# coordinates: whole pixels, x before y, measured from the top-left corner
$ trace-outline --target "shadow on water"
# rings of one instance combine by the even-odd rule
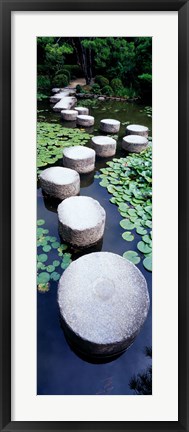
[[[49,292],[43,294],[38,292],[38,335],[37,339],[38,347],[38,387],[37,394],[46,395],[92,395],[99,394],[103,395],[110,394],[116,395],[151,394],[150,381],[150,371],[152,360],[149,355],[144,355],[145,346],[151,347],[152,341],[152,317],[150,308],[146,321],[138,336],[128,350],[113,360],[101,362],[97,359],[92,361],[80,352],[67,341],[60,325],[57,301],[57,282],[52,282]],[[95,178],[95,173],[106,166],[106,162],[112,160],[112,158],[105,159],[97,158],[94,172],[81,176],[81,188],[80,195],[89,196],[99,201],[106,211],[106,225],[103,240],[91,248],[83,249],[68,248],[74,260],[85,254],[97,251],[108,251],[122,255],[127,250],[135,250],[137,243],[142,238],[136,233],[133,242],[125,242],[122,237],[123,230],[120,225],[121,216],[118,211],[116,206],[110,203],[110,195],[105,188],[99,186],[99,180]],[[125,157],[126,153],[122,150],[121,145],[122,138],[125,134],[126,123],[128,122],[146,125],[151,131],[151,119],[147,116],[143,106],[121,102],[100,102],[97,108],[90,108],[90,114],[95,116],[94,135],[101,135],[99,128],[100,120],[104,118],[113,118],[121,121],[121,126],[115,157]],[[45,219],[45,225],[51,236],[58,236],[58,229],[57,206],[61,201],[44,196],[38,183],[38,218]],[[65,127],[71,127],[62,122],[61,115],[49,109],[49,103],[42,102],[38,108],[46,110],[42,113],[41,121],[54,122],[58,122]],[[138,266],[147,281],[150,297],[152,299],[151,285],[152,281],[151,273],[145,270],[141,261]],[[62,167],[62,158],[55,164]],[[85,130],[90,133],[89,129]]]

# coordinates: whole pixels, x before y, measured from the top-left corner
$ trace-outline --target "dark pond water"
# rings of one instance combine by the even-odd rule
[[[141,394],[149,382],[146,383],[146,373],[151,364],[151,358],[146,351],[146,347],[151,348],[152,344],[152,322],[151,307],[146,321],[140,333],[130,348],[118,358],[107,363],[95,364],[81,358],[71,349],[66,340],[60,325],[57,301],[57,282],[51,282],[50,290],[45,293],[38,292],[37,309],[37,327],[38,331],[37,340],[37,364],[38,368],[37,381],[37,395],[118,395],[135,394],[130,384],[134,376],[138,381],[141,387]],[[81,181],[81,195],[90,196],[98,200],[105,209],[107,215],[105,232],[102,245],[100,246],[102,251],[109,251],[121,255],[127,250],[136,250],[136,244],[142,238],[136,234],[133,242],[126,242],[122,237],[123,230],[119,224],[121,217],[116,206],[109,202],[110,195],[105,188],[99,185],[99,180],[94,178],[95,173],[101,168],[105,166],[107,159],[97,160],[96,168],[94,173],[82,176]],[[98,126],[101,118],[113,118],[125,122],[131,122],[146,125],[151,129],[151,119],[141,105],[113,101],[99,103],[98,107],[90,108],[90,112],[95,118],[95,127],[92,131],[95,135],[99,135]],[[45,226],[49,231],[49,235],[58,237],[56,207],[52,201],[45,200],[39,187],[37,193],[38,219],[45,219]],[[60,115],[52,112],[48,102],[38,104],[38,110],[45,110],[38,115],[43,116],[42,121],[50,121],[54,120],[62,123],[65,128],[71,125],[61,121]],[[152,280],[151,273],[145,270],[141,261],[138,266],[147,280],[151,300],[152,298]],[[125,135],[125,125],[122,124],[116,157],[126,156],[121,149],[121,137]],[[77,253],[71,259],[78,258]],[[82,101],[77,103],[82,107]],[[58,165],[62,165],[61,159]],[[54,258],[56,258],[54,250]]]

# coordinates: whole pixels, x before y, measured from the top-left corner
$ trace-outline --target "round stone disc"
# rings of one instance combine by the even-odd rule
[[[93,171],[95,166],[95,151],[92,149],[87,147],[81,146],[75,146],[71,147],[68,147],[63,149],[63,165],[70,168],[75,170],[79,173],[87,173]]]
[[[115,355],[127,349],[139,332],[147,316],[149,307],[149,297],[147,285],[145,278],[136,266],[121,256],[108,252],[98,252],[85,255],[73,262],[63,274],[59,282],[58,293],[58,301],[64,329],[67,336],[70,341],[77,349],[86,354],[96,357],[103,357]]]
[[[130,152],[139,153],[145,149],[148,145],[148,141],[146,137],[138,135],[128,135],[124,137],[123,136],[122,146],[126,151]]]
[[[62,202],[58,207],[59,231],[62,238],[65,241],[79,247],[85,247],[90,246],[98,242],[103,236],[105,225],[105,220],[106,214],[104,208],[100,205],[98,201],[90,197],[82,196],[77,197],[71,197]]]
[[[41,186],[44,191],[49,195],[60,199],[64,199],[71,196],[79,194],[80,188],[80,178],[78,173],[74,170],[66,168],[56,166],[52,167],[46,169],[42,171],[39,177]]]
[[[133,125],[129,125],[126,127],[126,131],[128,134],[135,135],[139,135],[148,137],[148,131],[149,131],[148,127],[136,124],[131,124]]]
[[[92,146],[98,156],[103,157],[109,157],[114,155],[116,151],[116,144],[117,146],[116,140],[113,139],[113,138],[106,136],[94,136],[91,141]]]
[[[100,129],[105,132],[111,133],[115,133],[119,132],[120,126],[120,121],[112,119],[104,119],[100,121]]]

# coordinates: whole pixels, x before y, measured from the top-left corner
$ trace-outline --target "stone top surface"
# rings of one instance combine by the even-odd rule
[[[136,124],[131,124],[133,125],[128,125],[127,128],[129,130],[137,132],[146,132],[148,131],[148,127]]]
[[[60,101],[58,102],[57,103],[54,107],[54,108],[58,108],[60,109],[65,106],[71,104],[69,103],[74,104],[75,100],[75,97],[70,97],[64,96],[66,97],[62,97]]]
[[[77,112],[78,111],[85,109],[89,109],[87,107],[77,106],[74,108]]]
[[[147,138],[144,137],[139,135],[128,135],[124,137],[123,136],[123,140],[124,140],[129,143],[134,144],[146,144],[148,142]]]
[[[74,332],[83,339],[98,344],[110,344],[122,341],[136,335],[147,317],[149,306],[149,297],[147,285],[145,278],[136,266],[129,261],[116,254],[105,252],[98,252],[85,255],[70,264],[62,276],[59,283],[58,298],[60,309],[64,319]]]
[[[116,125],[120,125],[120,121],[112,119],[104,119],[100,121],[103,122],[101,123]]]
[[[82,231],[94,227],[105,219],[105,210],[100,206],[99,202],[90,197],[82,196],[76,196],[65,199],[58,207],[58,215],[59,221],[65,225],[69,226],[71,229],[76,230]]]
[[[92,139],[93,143],[96,144],[101,145],[116,144],[116,140],[113,139],[113,138],[105,136],[94,136]]]
[[[75,110],[70,110],[66,109],[61,112],[67,114],[71,114],[75,115],[76,114]]]
[[[95,156],[95,151],[92,149],[87,147],[81,146],[74,146],[72,147],[68,147],[64,148],[63,152],[63,156],[64,155],[69,158],[74,160],[78,160],[87,159],[91,157],[94,158]]]
[[[85,120],[92,120],[95,118],[93,116],[87,115],[81,115],[81,114],[77,116],[78,119]]]
[[[59,185],[64,185],[69,184],[75,181],[79,176],[79,174],[74,170],[68,168],[60,167],[53,167],[45,169],[40,175],[40,179],[41,178],[46,181]]]

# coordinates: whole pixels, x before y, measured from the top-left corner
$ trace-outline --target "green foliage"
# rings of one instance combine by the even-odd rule
[[[89,107],[95,108],[93,107],[97,108],[99,104],[99,101],[96,99],[82,99],[82,107],[86,107],[91,108]]]
[[[79,129],[64,128],[60,124],[43,122],[38,122],[37,127],[37,165],[38,173],[42,171],[39,169],[48,165],[52,165],[60,159],[62,158],[62,151],[64,147],[72,146],[77,145],[84,145],[88,142],[91,137],[91,135],[84,131]]]
[[[112,83],[110,83],[113,90],[117,92],[119,90],[123,88],[123,85],[121,79],[117,78],[115,78],[110,82]]]
[[[127,259],[133,263],[134,264],[138,264],[140,262],[140,258],[138,254],[136,253],[138,252],[132,251],[126,251],[123,255],[123,257]]]
[[[58,75],[58,74],[54,77],[53,82],[53,86],[58,87],[65,87],[69,84],[69,80],[67,75],[61,74]]]
[[[40,94],[41,91],[41,93],[45,92],[49,92],[51,88],[51,82],[49,77],[44,75],[38,75],[37,80],[37,90]]]
[[[67,76],[68,82],[70,81],[71,75],[70,77],[70,72],[66,69],[65,68],[60,71],[57,71],[59,72],[55,75],[63,75]]]
[[[114,159],[106,164],[106,168],[101,169],[100,180],[100,185],[107,188],[108,192],[114,196],[110,200],[113,204],[118,206],[118,210],[123,218],[120,222],[120,226],[126,231],[122,235],[123,239],[127,241],[132,241],[134,236],[132,231],[136,230],[136,234],[141,236],[141,241],[138,241],[137,246],[138,251],[143,255],[143,266],[150,271],[150,258],[152,250],[152,235],[150,230],[152,226],[152,148],[150,145],[147,149],[139,154],[132,154],[124,158],[118,159]],[[138,258],[138,252],[136,256],[136,251],[129,251],[134,253],[134,260],[136,264],[140,261],[140,257]],[[127,253],[123,255],[127,257]],[[148,257],[148,261],[144,259]]]
[[[97,83],[93,84],[91,89],[92,93],[96,94],[100,94],[101,92],[101,90],[99,84],[95,84]]]
[[[70,71],[69,72],[72,80],[73,79],[77,78],[81,78],[83,77],[83,73],[81,67],[78,65],[77,64],[69,65],[64,64],[64,70]]]
[[[83,93],[83,89],[81,85],[77,84],[76,87],[76,93]]]
[[[72,261],[71,258],[71,253],[63,252],[69,248],[66,244],[61,244],[56,237],[49,235],[49,231],[43,227],[45,221],[39,219],[37,222],[37,226],[41,228],[37,228],[37,247],[38,251],[37,260],[37,287],[39,292],[43,293],[48,292],[50,287],[51,281],[58,281],[62,273],[62,269],[66,269]],[[40,251],[46,249],[46,254],[40,252]]]
[[[112,93],[114,93],[112,88],[108,85],[107,85],[103,87],[102,90],[102,94],[105,95],[110,96],[114,94]]]
[[[101,75],[97,75],[95,78],[95,83],[99,85],[101,89],[102,88],[105,86],[109,85],[109,80],[105,77]]]

